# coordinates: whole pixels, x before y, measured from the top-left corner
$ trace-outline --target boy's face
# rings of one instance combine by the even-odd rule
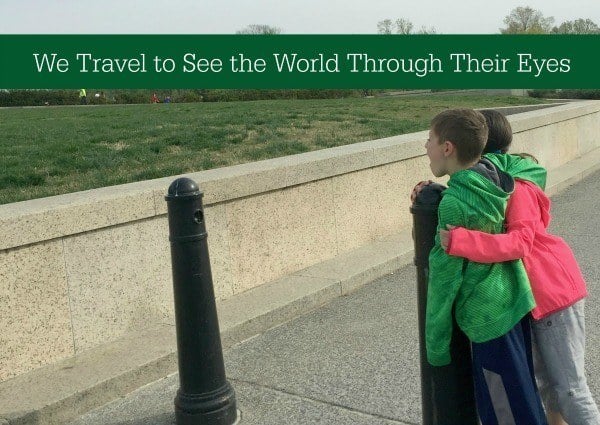
[[[434,176],[439,177],[448,174],[447,165],[447,159],[452,150],[453,146],[449,141],[440,142],[438,135],[431,128],[429,132],[429,137],[425,145],[430,162],[430,167]]]

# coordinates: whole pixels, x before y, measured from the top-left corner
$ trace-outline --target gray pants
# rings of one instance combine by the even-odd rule
[[[546,409],[560,413],[569,425],[600,425],[600,414],[588,387],[584,372],[585,330],[584,301],[580,301],[570,307],[560,311],[538,321],[532,321],[532,338],[535,372],[541,396]]]

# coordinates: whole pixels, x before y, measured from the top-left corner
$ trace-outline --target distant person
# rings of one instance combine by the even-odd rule
[[[166,96],[164,100],[164,103],[171,103],[171,98],[170,96]]]
[[[79,92],[80,105],[86,105],[87,103],[87,97],[86,90],[84,89],[80,89]]]
[[[160,103],[160,101],[156,93],[153,93],[153,94],[151,98],[151,103]]]

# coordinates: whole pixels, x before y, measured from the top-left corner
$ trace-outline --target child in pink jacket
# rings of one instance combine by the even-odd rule
[[[587,294],[586,285],[572,251],[564,240],[547,232],[550,219],[550,201],[541,188],[530,181],[519,179],[518,169],[513,173],[507,170],[516,180],[515,190],[508,202],[506,213],[506,233],[494,235],[457,227],[440,231],[442,247],[451,255],[463,257],[475,262],[494,263],[522,258],[537,306],[531,312],[534,319],[532,323],[535,364],[535,370],[550,425],[564,424],[563,418],[571,425],[600,425],[600,414],[588,387],[584,371],[585,336],[584,331],[584,298]],[[490,133],[486,152],[499,152],[498,158],[504,156],[512,139],[510,125],[504,116],[497,111],[482,111],[486,117]]]

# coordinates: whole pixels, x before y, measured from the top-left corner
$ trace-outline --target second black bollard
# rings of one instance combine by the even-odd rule
[[[193,180],[181,178],[174,181],[169,187],[167,196],[169,228],[171,247],[180,387],[175,398],[176,425],[232,425],[238,420],[234,390],[226,379],[208,251],[207,238],[202,201],[202,194]]]
[[[470,343],[454,321],[452,340],[450,348],[452,363],[446,366],[436,367],[429,364],[426,354],[425,325],[429,264],[429,254],[434,244],[438,222],[437,213],[442,191],[445,187],[435,183],[424,187],[410,209],[413,216],[413,234],[415,249],[415,264],[417,268],[417,282],[418,314],[420,349],[422,411],[423,425],[478,425],[478,419],[476,411],[471,364]]]

